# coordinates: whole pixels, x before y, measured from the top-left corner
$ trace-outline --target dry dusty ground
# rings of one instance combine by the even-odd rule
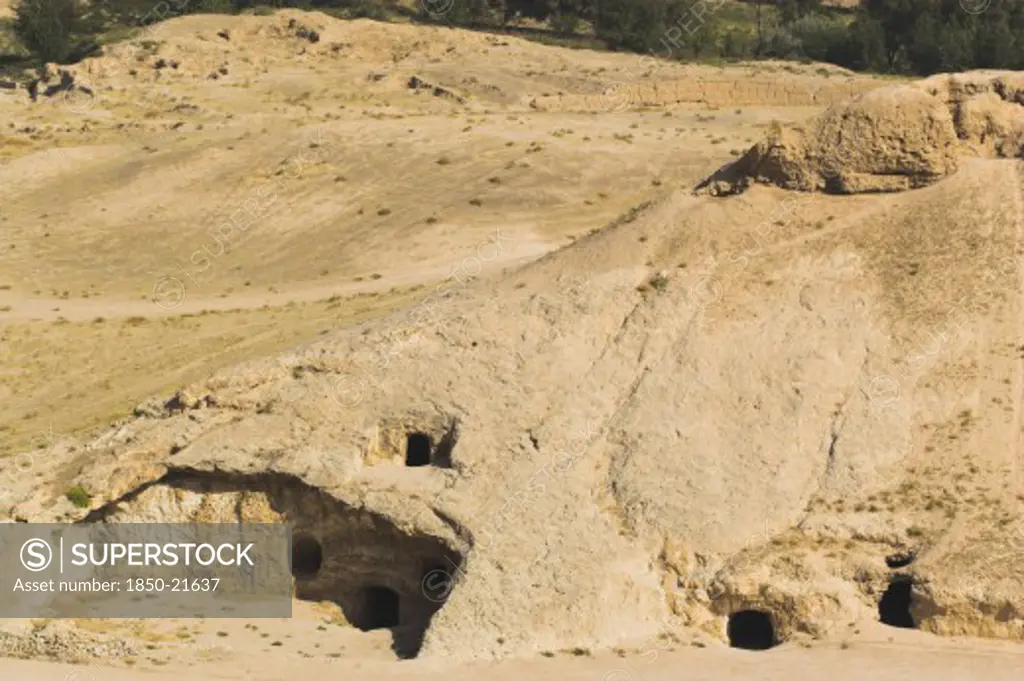
[[[927,298],[943,281],[972,282],[961,253],[1005,248],[1022,216],[1020,172],[1001,161],[977,160],[946,185],[885,197],[821,197],[775,232],[748,269],[734,260],[704,263],[703,255],[741,253],[755,226],[775,215],[788,193],[759,186],[728,204],[692,198],[689,188],[754,142],[774,121],[801,122],[845,95],[881,83],[829,67],[767,64],[722,68],[654,63],[629,55],[571,52],[507,38],[435,28],[340,22],[292,11],[271,18],[192,16],[162,25],[137,48],[76,69],[97,98],[59,96],[30,105],[22,92],[0,96],[0,455],[80,438],[155,394],[164,394],[242,359],[261,358],[333,331],[388,314],[437,290],[469,288],[472,276],[495,278],[474,289],[468,316],[499,324],[504,311],[486,297],[517,302],[532,294],[543,308],[545,294],[581,273],[594,273],[593,296],[557,290],[558,308],[507,332],[535,344],[540,363],[554,343],[578,330],[582,357],[594,347],[587,339],[614,335],[620,353],[671,359],[682,354],[672,318],[682,308],[676,298],[706,269],[730,288],[724,303],[692,324],[708,324],[704,338],[693,336],[697,353],[737,353],[721,365],[744,367],[743,354],[794,347],[792,361],[806,384],[841,402],[835,357],[806,359],[815,340],[753,320],[763,305],[771,320],[800,305],[833,337],[838,354],[864,330],[847,321],[869,304],[911,311],[890,331],[915,340],[948,301]],[[801,639],[760,655],[727,650],[714,635],[655,639],[620,656],[555,650],[552,657],[455,667],[440,657],[396,664],[387,632],[343,628],[331,611],[298,601],[294,620],[270,621],[81,621],[70,625],[84,636],[93,632],[134,642],[139,653],[127,659],[100,659],[78,668],[30,661],[0,661],[3,678],[88,680],[158,678],[276,678],[344,673],[347,678],[904,679],[910,673],[939,679],[1008,679],[1020,672],[1020,647],[879,628],[866,607],[848,629]],[[877,554],[892,535],[932,533],[953,546],[980,524],[994,525],[1019,492],[1006,456],[983,448],[976,461],[961,462],[952,440],[968,436],[974,420],[993,421],[1007,433],[1017,426],[1010,318],[983,325],[980,335],[1006,355],[959,366],[980,384],[974,412],[957,420],[961,402],[919,408],[933,433],[919,436],[931,455],[872,463],[905,466],[918,486],[869,492],[841,485],[808,502],[809,531],[831,539],[856,512],[856,531],[821,551]],[[762,495],[782,509],[767,552],[803,547],[790,530],[802,491],[757,488],[765,461],[736,460],[737,477],[721,481],[728,503],[708,503],[694,482],[690,502],[748,529],[765,520],[756,504]],[[720,413],[738,418],[719,429],[729,439],[761,408],[758,387],[730,368],[708,378]],[[719,462],[697,459],[678,462],[638,457],[619,464],[620,487],[607,494],[651,493],[651,480],[687,481],[687,470]],[[623,571],[647,560],[620,548],[647,541],[643,505],[623,506],[613,547],[623,552]],[[706,552],[741,552],[750,546],[743,529],[703,535]],[[611,300],[630,312],[621,318],[566,314],[561,329],[559,308]],[[589,373],[577,392],[594,395],[596,408],[627,370],[608,365],[609,380]],[[670,271],[669,293],[635,302],[636,281],[659,269]],[[593,234],[639,204],[655,205],[633,226],[626,220]],[[828,400],[795,417],[835,423]],[[846,270],[870,271],[871,295],[846,282]],[[945,235],[917,236],[919,224],[960,225]],[[677,436],[708,440],[699,423],[678,424]],[[377,468],[363,480],[417,484]],[[301,380],[308,357],[274,370]],[[498,621],[465,637],[507,636]],[[316,44],[296,34],[307,23],[321,34]],[[972,224],[988,224],[989,242],[965,230]],[[584,247],[546,260],[540,257],[570,243]],[[790,257],[799,257],[803,271],[782,277]],[[550,371],[574,364],[552,351]],[[946,499],[949,474],[957,477],[956,501]],[[551,530],[588,539],[568,522]],[[525,468],[503,472],[510,490]],[[986,477],[975,479],[959,469],[979,465]],[[671,511],[669,524],[701,516]],[[533,266],[503,279],[497,275],[531,261]],[[630,628],[629,612],[608,627]],[[757,454],[768,460],[783,444]]]
[[[441,660],[418,660],[395,663],[374,658],[371,642],[359,643],[365,658],[353,660],[351,648],[335,648],[335,657],[311,659],[295,649],[314,649],[318,632],[310,632],[299,645],[299,629],[288,627],[275,632],[275,623],[259,623],[256,630],[240,628],[231,621],[210,627],[229,635],[197,641],[183,638],[195,657],[187,662],[188,655],[178,656],[176,662],[153,668],[141,659],[139,669],[102,667],[13,660],[0,660],[0,671],[8,681],[156,681],[184,677],[198,681],[241,678],[262,681],[304,677],[343,678],[359,681],[382,679],[389,681],[469,681],[482,678],[504,681],[526,679],[558,679],[568,681],[670,681],[684,676],[695,681],[817,681],[825,674],[836,681],[861,681],[866,678],[891,681],[922,677],[936,681],[1009,681],[1018,679],[1022,657],[1018,645],[936,638],[917,632],[869,630],[810,647],[786,646],[760,653],[728,649],[690,647],[661,641],[653,642],[641,652],[605,653],[593,656],[587,651],[564,651],[531,660],[508,660],[490,663],[454,663]],[[226,640],[238,644],[238,637],[249,639],[231,655],[218,650]],[[279,640],[284,645],[271,648],[265,642]],[[377,637],[381,648],[386,637]]]
[[[166,390],[247,355],[258,356],[316,336],[326,324],[391,310],[421,287],[454,274],[453,283],[540,255],[600,227],[632,207],[699,178],[757,140],[772,119],[799,120],[814,111],[804,105],[836,88],[869,88],[871,81],[830,68],[765,64],[727,70],[645,62],[636,57],[569,51],[463,31],[328,20],[299,13],[298,20],[331,25],[316,45],[296,37],[283,20],[199,15],[156,26],[78,74],[98,95],[95,99],[54,97],[31,106],[23,91],[0,99],[0,361],[0,396],[6,404],[0,427],[0,455],[86,429],[129,411],[143,395]],[[413,75],[461,94],[466,103],[408,87]],[[644,93],[650,83],[686,85],[679,93]],[[497,239],[502,251],[481,261],[474,254]],[[234,42],[217,36],[224,27],[236,32]],[[762,98],[772,106],[748,106]]]

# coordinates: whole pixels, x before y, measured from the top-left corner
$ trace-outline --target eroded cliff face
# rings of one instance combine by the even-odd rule
[[[432,617],[447,597],[453,577],[460,569],[462,555],[453,547],[455,536],[433,536],[428,528],[400,527],[386,517],[363,508],[350,506],[291,476],[273,474],[245,476],[189,473],[168,475],[92,512],[85,522],[120,523],[289,523],[293,532],[290,564],[295,580],[294,596],[303,600],[336,602],[348,622],[363,630],[396,627],[401,631],[394,643],[395,652],[404,658],[417,655]]]
[[[910,84],[879,88],[836,103],[802,129],[777,127],[739,159],[718,171],[698,186],[698,192],[721,196],[739,193],[756,181],[798,191],[824,191],[844,194],[901,191],[929,185],[957,171],[959,155],[1020,159],[1024,145],[1024,76],[1016,72],[974,72],[937,76]]]
[[[1024,215],[1020,164],[1008,160],[962,159],[959,171],[928,188],[881,197],[805,195],[762,186],[725,201],[679,192],[495,283],[467,284],[384,320],[348,330],[272,360],[245,364],[139,408],[135,417],[94,440],[52,455],[3,507],[7,517],[35,521],[266,520],[294,523],[296,598],[336,601],[356,627],[392,626],[399,654],[468,657],[518,655],[576,646],[602,648],[697,632],[755,647],[817,635],[869,618],[945,633],[1021,638],[1020,394],[1020,229]],[[90,508],[77,510],[61,496],[73,484],[91,492]]]

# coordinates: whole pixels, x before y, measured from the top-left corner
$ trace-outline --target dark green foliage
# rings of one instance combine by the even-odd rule
[[[849,53],[844,60],[836,62],[854,69],[874,71],[878,72],[887,70],[889,63],[889,55],[887,49],[885,29],[879,21],[867,16],[862,16],[854,22],[850,29]]]
[[[594,12],[594,29],[597,36],[611,48],[642,52],[668,59],[680,59],[690,57],[712,57],[721,55],[720,36],[722,32],[718,11],[724,0],[710,0],[706,2],[687,0],[596,0]],[[733,46],[740,40],[740,36],[733,36]]]
[[[1005,14],[994,23],[989,30],[980,31],[975,42],[975,61],[977,66],[981,68],[1001,68],[1020,69],[1024,68],[1024,13],[1020,13],[1021,19],[1015,33],[1011,23],[1011,17]]]
[[[897,72],[924,75],[942,71],[955,71],[976,68],[1020,68],[1024,62],[1024,0],[995,0],[983,11],[976,14],[966,11],[960,0],[865,0],[854,28],[861,29],[864,22],[871,22],[875,26],[869,31],[859,33],[861,51],[871,51],[870,67]],[[968,9],[976,3],[967,3]]]
[[[802,47],[799,41],[786,26],[772,27],[765,33],[762,56],[781,59],[799,59],[802,55]]]
[[[221,14],[232,14],[236,10],[232,0],[193,0],[191,5],[196,13]]]
[[[666,30],[666,3],[662,0],[597,0],[595,16],[595,31],[598,37],[606,41],[611,49],[623,49],[639,52],[657,51],[660,47],[659,41],[663,38]]]
[[[571,12],[554,14],[549,20],[552,30],[561,35],[571,35],[575,33],[581,21],[580,17],[576,14]]]
[[[802,56],[814,61],[839,62],[849,58],[851,50],[850,46],[849,23],[844,18],[815,13],[802,16],[791,23],[787,28],[798,46]]]
[[[315,8],[343,17],[368,17],[383,20],[400,14],[420,21],[495,30],[520,17],[546,23],[546,28],[512,28],[524,36],[549,43],[633,51],[665,59],[749,59],[763,57],[831,62],[857,70],[923,75],[977,68],[1024,69],[1024,0],[994,0],[982,9],[982,0],[863,0],[855,10],[824,7],[821,0],[572,0],[418,0],[412,5],[394,0],[122,0],[88,0],[89,12],[117,25],[142,26],[192,12],[234,12],[253,9],[257,6]],[[89,29],[80,27],[77,0],[18,0],[15,28],[24,45],[41,61],[75,60],[85,54],[79,35],[88,37]]]
[[[81,27],[81,15],[76,0],[21,0],[14,6],[14,32],[23,45],[41,62],[63,62],[75,49],[75,36]]]
[[[921,75],[983,68],[1024,69],[1024,0],[993,0],[984,11],[972,13],[958,0],[862,0],[861,6],[852,13],[822,8],[819,0],[781,0],[778,4],[778,20],[763,29],[761,49],[746,46],[728,28],[721,43],[722,56],[741,57],[744,49],[750,49],[754,55],[790,59],[805,59],[835,63],[853,69]],[[967,8],[981,5],[968,3]]]
[[[424,0],[420,5],[418,16],[420,20],[429,22],[481,27],[496,26],[504,23],[506,12],[505,0]]]
[[[727,29],[723,34],[721,44],[722,56],[728,59],[745,59],[754,54],[757,48],[757,40],[756,36],[742,29],[736,27]]]
[[[779,0],[778,5],[780,18],[785,23],[791,22],[820,10],[822,4],[821,0]]]
[[[71,488],[66,492],[65,497],[74,505],[79,508],[88,508],[91,498],[91,496],[87,490],[81,486],[76,486]]]
[[[340,16],[347,18],[366,18],[385,21],[388,17],[387,5],[377,0],[312,0],[312,6],[317,9],[324,8],[332,8],[341,10]]]

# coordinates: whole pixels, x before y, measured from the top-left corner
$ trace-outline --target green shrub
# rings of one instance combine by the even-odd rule
[[[728,59],[745,59],[754,56],[757,44],[756,37],[741,28],[729,28],[723,35],[722,40],[722,56]]]
[[[193,0],[189,4],[193,9],[191,10],[195,13],[224,14],[234,14],[236,9],[235,4],[230,0]]]
[[[822,4],[821,0],[782,0],[777,3],[780,17],[784,23],[789,23],[799,19],[820,9]]]
[[[571,35],[575,33],[580,23],[580,17],[572,13],[560,13],[550,18],[551,29],[555,32],[561,35]]]
[[[798,44],[801,54],[811,60],[842,63],[852,57],[849,34],[849,22],[841,17],[824,15],[815,13],[804,15],[787,26],[790,34]]]
[[[63,62],[74,49],[73,33],[80,27],[81,15],[76,0],[20,0],[14,8],[14,32],[23,45],[41,62]]]
[[[420,3],[419,18],[424,21],[474,26],[496,26],[504,23],[505,11],[505,0],[454,0],[450,3],[443,0],[436,0],[432,2],[428,0]],[[443,8],[445,12],[440,13]]]
[[[88,508],[91,498],[91,496],[85,488],[81,486],[74,486],[66,492],[65,497],[74,505],[79,508]]]
[[[367,18],[375,20],[384,20],[388,18],[388,14],[384,3],[379,0],[336,0],[328,2],[315,2],[315,6],[336,7],[343,9],[343,16],[350,18]]]
[[[604,40],[614,49],[624,49],[638,52],[661,51],[665,49],[662,42],[666,32],[666,3],[662,0],[597,0],[595,19],[595,32],[598,37]]]
[[[890,65],[886,42],[886,36],[884,28],[880,22],[863,15],[855,20],[850,29],[849,54],[845,60],[836,63],[855,69],[877,71],[887,71]]]
[[[765,56],[783,59],[796,59],[802,56],[802,47],[800,41],[791,33],[787,27],[777,27],[765,33],[763,50]]]

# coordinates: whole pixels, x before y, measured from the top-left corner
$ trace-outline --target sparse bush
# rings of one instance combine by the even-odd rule
[[[384,20],[388,17],[385,4],[377,0],[344,0],[346,1],[335,3],[344,7],[346,16],[353,18],[366,18],[376,20]],[[316,4],[330,4],[328,3],[313,3]]]
[[[662,291],[667,288],[669,281],[668,277],[663,273],[660,272],[650,279],[650,287],[657,291]]]
[[[81,27],[81,15],[77,0],[20,0],[14,8],[14,32],[23,45],[41,62],[63,62],[74,49],[73,34]]]
[[[821,0],[782,0],[777,3],[780,18],[784,23],[789,23],[797,20],[820,9],[822,4]]]
[[[855,47],[851,43],[849,35],[849,23],[842,18],[815,13],[802,16],[788,26],[789,33],[799,46],[800,53],[811,60],[838,63],[848,63],[855,53]]]
[[[196,13],[223,14],[233,14],[236,9],[235,3],[231,0],[192,0],[191,5],[193,6]]]
[[[504,23],[506,11],[505,0],[456,0],[446,12],[440,13],[431,12],[432,2],[426,2],[420,3],[419,18],[424,21],[439,23],[447,23],[459,25],[484,26],[495,26]],[[432,5],[439,6],[447,5],[439,0]]]
[[[747,31],[734,27],[726,31],[722,38],[722,56],[728,59],[745,59],[752,56],[756,47],[756,38]]]
[[[780,26],[766,33],[764,40],[764,56],[782,59],[795,59],[802,56],[802,47],[798,38],[793,35],[787,27]]]
[[[65,497],[74,505],[79,508],[84,508],[88,507],[91,499],[91,496],[85,488],[81,486],[74,486],[66,492]]]
[[[571,35],[575,33],[580,23],[580,17],[573,13],[559,13],[550,19],[551,30],[561,35]]]
[[[595,34],[615,49],[625,49],[639,52],[656,51],[664,48],[659,44],[667,29],[666,22],[666,2],[662,0],[597,0],[595,18]]]

